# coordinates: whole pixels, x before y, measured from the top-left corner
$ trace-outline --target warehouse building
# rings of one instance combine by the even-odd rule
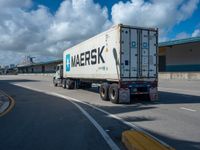
[[[178,40],[171,41],[159,43],[159,71],[162,72],[193,72],[200,71],[200,37],[196,37],[194,38],[190,38]]]
[[[36,63],[25,65],[19,65],[18,68],[18,73],[55,73],[56,67],[58,64],[62,63],[62,59],[58,59],[60,60],[50,61],[46,62]]]

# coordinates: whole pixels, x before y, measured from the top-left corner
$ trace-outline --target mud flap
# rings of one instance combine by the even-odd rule
[[[119,91],[119,103],[130,103],[130,89],[126,89],[120,88]]]
[[[150,88],[149,91],[149,95],[150,101],[157,101],[158,99],[158,92],[157,87],[155,88]]]

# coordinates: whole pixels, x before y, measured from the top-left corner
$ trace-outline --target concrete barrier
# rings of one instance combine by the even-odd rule
[[[158,76],[159,79],[176,80],[200,80],[200,72],[160,72]],[[53,78],[54,74],[54,73],[30,73],[26,74],[21,74],[24,75],[37,75],[52,76]]]
[[[200,72],[198,73],[192,73],[188,74],[188,78],[192,80],[200,80]]]
[[[174,80],[200,80],[200,72],[162,72],[160,73],[159,74],[159,79],[163,79]]]
[[[159,79],[169,79],[170,81],[171,77],[171,74],[169,73],[159,73],[158,76]]]

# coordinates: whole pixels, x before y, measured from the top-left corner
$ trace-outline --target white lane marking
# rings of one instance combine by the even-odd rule
[[[89,116],[89,113],[84,110],[81,106],[76,103],[72,101],[69,101],[72,103],[84,114],[97,129],[103,137],[112,150],[120,150],[119,148],[110,137],[104,130],[95,120],[90,114]]]
[[[76,106],[82,113],[83,114],[84,114],[87,119],[88,117],[88,119],[96,128],[102,136],[112,150],[120,150],[120,149],[114,142],[110,137],[104,130],[91,115],[86,111],[79,105],[76,103],[74,102],[80,102],[81,104],[81,101],[73,99],[69,97],[69,98],[63,95],[52,92],[51,93],[41,90],[37,90],[27,86],[24,86],[16,84],[15,85],[27,88],[28,89],[29,89],[40,92],[50,95],[55,96],[66,99],[67,100]]]
[[[196,110],[183,107],[181,107],[179,108],[185,110],[189,111],[196,112]]]
[[[128,126],[129,126],[135,130],[140,131],[149,136],[153,138],[159,142],[167,147],[171,147],[166,143],[164,142],[147,132],[141,128],[132,123],[129,122],[124,120],[121,118],[106,111],[93,105],[82,101],[74,98],[72,97],[67,96],[60,94],[52,92],[47,92],[43,90],[40,90],[32,88],[28,86],[18,84],[14,83],[13,83],[14,85],[22,87],[36,91],[45,93],[46,94],[59,97],[69,100],[70,100],[84,104],[89,106],[103,113],[108,115],[108,116],[118,120],[127,125]]]
[[[3,103],[0,107],[0,113],[4,112],[9,106],[10,103],[8,102],[3,102]]]

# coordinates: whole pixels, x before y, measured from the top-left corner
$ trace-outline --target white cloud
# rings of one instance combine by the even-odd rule
[[[101,8],[99,4],[94,4],[92,0],[73,0],[72,2],[68,1],[64,1],[61,5],[61,6],[58,10],[55,15],[55,19],[53,23],[50,27],[48,31],[49,37],[48,35],[48,40],[50,41],[54,41],[71,40],[73,44],[74,42],[72,41],[79,41],[83,39],[87,38],[101,31],[107,29],[110,24],[108,20],[107,8]]]
[[[172,40],[181,39],[182,39],[194,37],[200,37],[200,29],[195,29],[191,34],[184,32],[178,33],[175,38],[175,39]]]
[[[12,51],[0,51],[0,66],[9,65],[9,64],[13,64],[17,63],[16,64],[20,62],[18,61],[23,59],[21,58],[24,58],[24,55],[20,53],[16,52],[13,53]]]
[[[31,0],[16,0],[16,2],[9,0],[0,0],[0,9],[1,7],[0,14],[0,52],[11,51],[14,53],[17,52],[28,52],[34,55],[40,54],[46,56],[62,56],[63,50],[74,44],[90,37],[108,28],[112,24],[108,19],[108,13],[106,7],[102,8],[99,4],[95,4],[92,0],[66,0],[62,2],[58,10],[53,15],[47,7],[40,5],[37,9],[33,10],[28,9],[31,4]]]
[[[154,27],[159,27],[161,36],[165,36],[166,32],[171,30],[173,26],[185,20],[191,16],[198,6],[199,0],[191,0],[187,1],[183,0],[173,0],[169,1],[157,0],[152,0],[148,1],[142,0],[132,0],[132,1],[125,2],[127,3],[120,2],[116,4],[112,7],[112,21],[115,23],[121,23],[133,25],[137,26]]]
[[[160,28],[161,40],[168,39],[165,35],[169,31],[176,25],[190,17],[198,6],[199,0],[175,0],[171,1],[155,0],[145,1],[147,0],[134,0],[126,2],[119,2],[113,5],[111,15],[111,19],[109,20],[107,8],[93,2],[93,0],[64,0],[58,9],[55,13],[51,13],[48,7],[40,5],[36,8],[33,9],[34,0],[0,0],[0,52],[2,56],[0,58],[0,63],[13,63],[17,63],[18,58],[12,59],[13,57],[28,53],[32,55],[50,56],[61,57],[63,50],[104,30],[114,24],[120,23],[138,26],[147,26],[158,27]],[[6,55],[7,52],[9,55],[9,59],[3,59]],[[180,37],[187,36],[182,33],[176,37]],[[194,34],[194,36],[199,35],[198,29]]]
[[[200,37],[200,29],[196,29],[192,34],[192,37]]]
[[[180,32],[182,33],[177,34],[175,39],[180,39],[189,38],[190,36],[191,35],[185,32]]]
[[[31,6],[32,4],[32,0],[0,0],[0,6],[1,10],[3,8],[8,8],[6,7],[12,8],[17,7],[26,8]]]

